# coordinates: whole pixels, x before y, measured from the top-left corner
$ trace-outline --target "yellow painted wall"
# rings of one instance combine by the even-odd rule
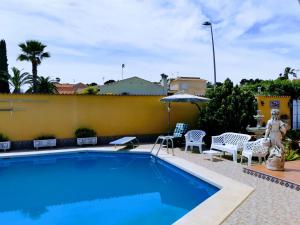
[[[166,104],[159,101],[163,96],[94,96],[72,95],[12,95],[0,94],[0,132],[8,136],[12,141],[23,140],[30,140],[41,135],[53,134],[58,138],[70,138],[74,137],[74,130],[80,127],[88,127],[94,129],[99,136],[135,135],[154,134],[158,134],[167,132],[167,119],[168,117]],[[196,125],[198,110],[195,106],[189,103],[172,103],[171,119],[172,129],[177,122],[187,122],[193,129]],[[4,111],[10,108],[14,109],[11,111]]]
[[[289,124],[290,126],[291,116],[291,112],[289,104],[291,98],[289,97],[291,96],[256,96],[258,107],[259,111],[260,109],[262,113],[263,116],[264,114],[263,122],[267,123],[266,122],[271,118],[271,111],[270,102],[276,100],[278,100],[280,103],[279,109],[280,111],[280,115],[286,114],[287,115],[288,115],[289,120]]]

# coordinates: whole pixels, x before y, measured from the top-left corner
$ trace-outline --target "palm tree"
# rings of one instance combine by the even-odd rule
[[[30,82],[30,74],[26,72],[22,72],[22,71],[15,67],[13,67],[11,68],[12,72],[12,75],[7,73],[5,74],[6,76],[6,78],[4,79],[8,80],[9,84],[14,88],[13,93],[21,93],[21,87],[26,84],[29,84]]]
[[[291,75],[295,78],[297,78],[297,74],[295,69],[293,69],[290,67],[286,67],[283,74],[281,72],[279,75],[279,79],[283,80],[287,80],[289,79],[289,75]]]
[[[22,52],[18,57],[17,59],[21,61],[30,61],[32,64],[32,70],[33,92],[36,93],[37,89],[37,81],[38,77],[37,72],[37,66],[41,64],[42,60],[50,57],[50,53],[44,51],[47,46],[38,41],[34,40],[29,40],[24,43],[19,44],[19,48],[20,47]]]
[[[57,88],[55,84],[57,83],[56,80],[53,80],[49,77],[45,77],[41,76],[39,77],[38,78],[36,84],[36,92],[34,93],[49,94],[56,94],[58,93]],[[32,93],[33,91],[33,77],[31,77],[31,81],[32,87],[31,87],[25,92],[29,93]]]
[[[297,76],[296,70],[289,67],[286,67],[284,73],[284,77],[287,77],[288,79],[289,75],[292,75],[295,79]]]

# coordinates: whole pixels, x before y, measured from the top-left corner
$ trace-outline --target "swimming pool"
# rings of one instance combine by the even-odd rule
[[[13,158],[9,159],[0,159],[0,224],[11,225],[55,224],[68,225],[83,224],[87,225],[102,224],[109,225],[122,224],[154,224],[158,225],[171,224],[218,191],[218,188],[156,157],[149,154],[137,153],[113,153],[83,152],[81,153],[73,153]]]

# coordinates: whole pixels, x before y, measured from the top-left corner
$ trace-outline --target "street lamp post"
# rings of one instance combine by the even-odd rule
[[[126,64],[122,64],[122,79],[123,81],[123,76],[125,65]]]
[[[205,26],[210,26],[211,34],[212,46],[213,54],[213,58],[214,74],[214,89],[216,89],[216,68],[215,55],[214,40],[212,27],[212,23],[207,21],[202,24]]]

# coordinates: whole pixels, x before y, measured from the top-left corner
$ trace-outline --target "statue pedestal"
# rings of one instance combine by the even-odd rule
[[[251,133],[254,133],[256,135],[256,139],[258,139],[264,137],[264,132],[265,134],[266,127],[248,127],[250,126],[246,127],[246,130]]]
[[[269,158],[266,163],[266,165],[267,169],[277,171],[283,171],[284,169],[284,162],[285,164],[284,160],[281,159],[283,158],[276,157],[272,157],[274,158]]]

